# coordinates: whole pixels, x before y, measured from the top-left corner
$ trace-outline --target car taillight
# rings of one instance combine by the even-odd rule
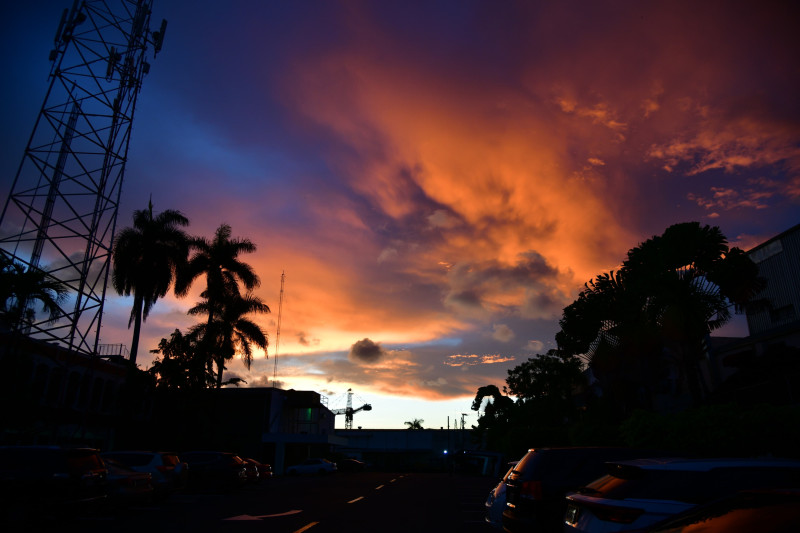
[[[621,507],[592,503],[581,502],[587,508],[600,520],[617,523],[628,524],[632,523],[644,513],[644,509],[625,507]]]
[[[170,467],[165,465],[158,465],[160,466],[156,466],[156,468],[160,473],[165,474],[170,471]]]
[[[542,498],[542,485],[540,481],[526,481],[521,484],[520,490],[520,497],[528,499],[537,500]]]

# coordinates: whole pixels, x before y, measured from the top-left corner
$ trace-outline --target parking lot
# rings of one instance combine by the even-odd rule
[[[186,492],[173,495],[167,501],[96,513],[87,513],[72,517],[57,516],[39,517],[18,526],[19,530],[38,531],[49,526],[92,532],[96,531],[145,532],[168,531],[264,531],[293,533],[352,532],[381,532],[436,531],[474,533],[491,531],[483,519],[483,503],[496,480],[484,477],[441,474],[362,472],[358,473],[340,473],[324,476],[276,477],[226,492]]]

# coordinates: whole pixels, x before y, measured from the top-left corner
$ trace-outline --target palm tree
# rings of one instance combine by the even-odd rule
[[[154,217],[152,200],[147,209],[135,211],[133,215],[133,227],[123,229],[115,239],[112,258],[113,265],[112,282],[115,289],[120,295],[128,296],[133,295],[134,301],[129,320],[128,327],[134,326],[130,355],[131,362],[135,364],[137,355],[141,325],[158,299],[166,295],[180,270],[184,267],[188,255],[189,237],[180,227],[189,225],[188,219],[177,210],[166,210]]]
[[[67,298],[69,290],[63,283],[53,278],[44,270],[32,267],[27,268],[2,251],[0,251],[0,316],[10,327],[18,330],[35,320],[35,306],[30,306],[34,302],[39,302],[41,308],[48,316],[48,321],[53,322],[59,318],[61,306]]]
[[[556,338],[560,348],[570,354],[586,356],[600,381],[607,379],[606,390],[622,390],[624,382],[645,389],[652,385],[660,369],[661,355],[665,349],[676,360],[694,401],[700,401],[702,386],[697,368],[703,337],[726,323],[731,317],[730,307],[742,307],[761,287],[757,267],[741,249],[729,247],[719,228],[692,223],[671,225],[661,236],[656,236],[630,250],[621,270],[600,276],[587,284],[576,301],[565,309],[560,323],[561,329]]]
[[[658,321],[664,345],[677,361],[684,374],[684,378],[694,401],[698,402],[703,394],[702,380],[698,365],[702,355],[702,338],[730,321],[732,308],[740,309],[764,286],[758,275],[758,266],[739,248],[729,248],[727,240],[718,227],[702,226],[696,222],[672,225],[662,235],[654,237],[630,250],[622,267],[632,273],[636,283],[650,287],[651,302],[658,313]]]
[[[216,331],[215,323],[218,315],[224,313],[226,303],[240,297],[240,282],[248,293],[260,285],[260,281],[252,267],[238,258],[241,254],[254,252],[257,248],[249,239],[231,238],[232,232],[230,225],[223,224],[218,227],[212,240],[198,237],[191,240],[190,246],[194,251],[176,284],[176,292],[180,295],[186,295],[195,280],[202,275],[206,275],[206,289],[200,294],[205,300],[199,304],[196,314],[202,312],[209,315],[203,330],[196,333],[202,333],[202,348],[208,356],[218,364],[218,386],[221,386],[221,377],[225,360],[233,357],[232,353],[215,354],[213,351],[224,344]]]
[[[409,430],[419,430],[424,429],[422,425],[424,421],[423,419],[414,419],[411,421],[407,421],[403,424],[407,425]]]
[[[194,252],[176,284],[176,292],[180,295],[186,295],[195,280],[202,275],[206,276],[205,298],[209,301],[208,315],[208,323],[213,322],[217,308],[235,286],[237,291],[240,282],[247,292],[251,291],[260,285],[260,280],[251,266],[239,260],[240,254],[255,252],[256,246],[248,239],[231,238],[232,231],[229,225],[223,224],[218,227],[212,241],[198,237],[191,239],[190,245]]]
[[[226,300],[217,306],[213,321],[199,324],[192,328],[191,333],[204,341],[206,348],[211,350],[211,355],[217,367],[216,387],[221,388],[225,362],[231,360],[239,350],[245,366],[249,371],[252,361],[253,345],[266,350],[268,343],[267,336],[260,327],[246,316],[252,313],[270,313],[269,307],[258,298],[250,293],[242,296],[232,291],[227,296]],[[188,311],[190,315],[211,314],[214,309],[213,304],[206,298]]]

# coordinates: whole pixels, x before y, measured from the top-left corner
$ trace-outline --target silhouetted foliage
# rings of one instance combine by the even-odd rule
[[[678,382],[687,387],[695,404],[699,403],[705,392],[698,367],[704,336],[725,324],[731,317],[731,307],[741,306],[761,288],[757,267],[739,248],[728,249],[727,241],[718,228],[691,222],[671,226],[660,236],[655,236],[629,251],[621,269],[604,274],[587,283],[575,302],[565,308],[556,340],[563,353],[585,357],[605,394],[614,398],[618,412],[623,416],[636,407],[649,408],[664,376],[668,364],[680,371]]]
[[[227,306],[230,312],[238,306],[237,299],[241,299],[239,287],[240,282],[248,293],[260,285],[260,280],[251,266],[241,261],[238,257],[243,253],[252,253],[257,249],[249,239],[231,238],[232,232],[230,225],[223,224],[218,227],[212,240],[198,237],[191,239],[192,255],[188,262],[187,268],[183,270],[176,283],[176,292],[181,295],[188,293],[193,281],[204,274],[206,278],[206,288],[201,295],[204,299],[195,309],[202,309],[208,316],[200,341],[203,345],[202,349],[212,358],[217,366],[217,387],[221,387],[225,361],[234,355],[229,350],[230,343],[225,340],[225,333],[220,326],[218,317],[223,315]],[[251,335],[249,342],[259,343],[258,332],[249,327]]]
[[[37,268],[27,268],[22,264],[15,261],[5,253],[0,250],[0,319],[12,329],[22,329],[25,324],[31,323],[35,320],[37,303],[43,312],[47,313],[49,321],[54,321],[58,319],[61,304],[66,300],[69,290],[63,283],[51,277],[45,270]]]
[[[422,425],[424,421],[423,419],[414,419],[411,421],[407,421],[403,423],[407,426],[408,426],[407,429],[412,430],[419,430],[424,429]]]
[[[168,209],[154,217],[152,201],[147,209],[135,211],[133,217],[133,227],[125,228],[115,237],[112,259],[112,283],[118,294],[128,296],[133,295],[134,300],[128,326],[134,325],[133,336],[130,351],[130,359],[135,365],[142,323],[146,319],[155,302],[166,294],[186,262],[188,251],[188,236],[180,227],[189,225],[189,220],[178,211]]]
[[[169,339],[162,338],[157,349],[151,351],[151,353],[163,355],[160,359],[156,358],[148,372],[156,378],[156,388],[163,389],[196,390],[215,386],[215,377],[208,358],[200,350],[196,339],[192,334],[184,336],[177,328],[171,335]]]
[[[257,297],[251,294],[240,296],[237,291],[230,291],[225,300],[217,301],[218,309],[216,313],[211,313],[212,303],[205,299],[189,310],[189,315],[208,314],[213,316],[212,321],[198,324],[191,329],[191,333],[194,337],[202,339],[203,346],[211,348],[218,369],[217,382],[222,384],[221,379],[225,361],[232,360],[238,349],[241,353],[243,362],[248,370],[251,366],[253,345],[266,350],[268,343],[267,336],[260,327],[246,316],[253,313],[270,313],[270,308]]]
[[[763,404],[746,407],[736,404],[724,404],[699,407],[678,413],[662,414],[639,410],[621,424],[620,430],[626,444],[630,446],[647,448],[668,449],[683,453],[712,456],[755,456],[772,455],[788,457],[800,457],[800,407],[793,405],[779,406]]]
[[[585,378],[582,372],[581,361],[575,357],[562,355],[556,350],[551,350],[546,354],[534,357],[508,371],[508,376],[506,380],[508,393],[518,398],[518,403],[522,403],[537,413],[540,420],[546,419],[555,425],[574,418],[576,408],[573,398],[576,391],[585,385]]]

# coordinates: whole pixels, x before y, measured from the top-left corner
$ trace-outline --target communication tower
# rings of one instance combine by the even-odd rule
[[[41,269],[70,289],[69,299],[60,307],[56,322],[35,318],[25,326],[31,335],[82,353],[97,354],[104,299],[110,271],[110,259],[134,113],[143,78],[149,72],[148,49],[152,45],[153,58],[162,48],[166,23],[165,19],[157,31],[149,30],[153,0],[74,0],[71,8],[64,10],[54,36],[54,47],[50,53],[49,86],[0,218],[0,252],[31,269]]]

